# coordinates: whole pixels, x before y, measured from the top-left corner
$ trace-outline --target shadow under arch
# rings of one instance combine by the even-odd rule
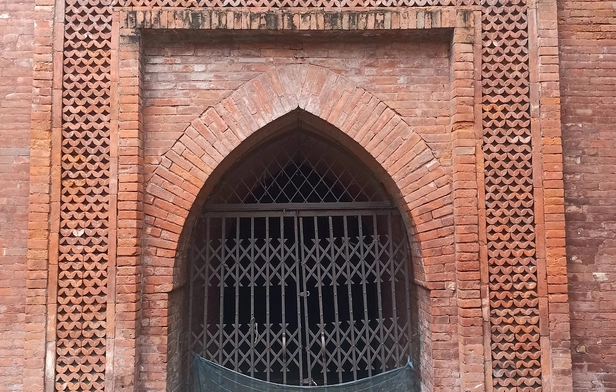
[[[430,318],[429,289],[434,282],[442,284],[440,273],[451,258],[443,257],[442,243],[447,245],[447,252],[453,255],[452,203],[449,173],[444,170],[427,145],[399,116],[376,97],[329,70],[309,65],[293,65],[275,68],[248,82],[219,104],[207,110],[191,124],[164,157],[147,184],[145,210],[147,227],[144,243],[151,251],[143,257],[146,266],[152,266],[145,275],[145,297],[150,293],[168,293],[167,315],[151,316],[155,312],[144,305],[144,315],[155,322],[157,318],[166,318],[159,322],[168,326],[167,347],[167,376],[168,384],[178,384],[173,378],[180,374],[172,369],[182,366],[177,353],[182,351],[181,330],[174,327],[183,317],[172,304],[181,303],[181,289],[186,281],[184,249],[197,212],[229,167],[253,147],[301,124],[344,146],[363,162],[383,184],[405,219],[413,254],[415,282],[425,289],[420,297],[425,315],[420,316],[422,327],[429,331]],[[427,356],[422,367],[429,372],[429,335],[421,344]],[[435,273],[426,273],[423,267],[426,259]],[[432,243],[435,237],[447,237],[451,240]]]

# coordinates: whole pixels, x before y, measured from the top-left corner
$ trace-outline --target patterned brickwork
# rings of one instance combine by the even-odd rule
[[[71,390],[86,391],[103,389],[105,374],[108,246],[109,236],[109,125],[111,12],[105,1],[67,0],[65,18],[63,72],[62,177],[60,221],[56,361],[56,390]]]
[[[490,0],[485,2],[482,17],[482,71],[485,180],[490,312],[493,385],[496,391],[541,391],[540,341],[535,232],[530,119],[528,26],[526,0]]]
[[[60,222],[56,362],[56,390],[97,390],[104,388],[107,326],[107,275],[109,259],[110,103],[110,61],[111,13],[110,0],[67,0],[65,14],[63,77],[62,173]],[[483,4],[482,63],[483,115],[489,282],[492,363],[494,389],[500,391],[524,390],[541,391],[541,377],[537,275],[530,127],[529,65],[527,11],[525,0],[484,0]],[[476,4],[477,0],[348,0],[117,0],[114,4],[127,7],[357,7],[447,6]]]
[[[409,7],[440,6],[471,5],[477,4],[479,0],[114,0],[114,5],[129,7],[180,7],[184,8],[199,7],[271,7],[275,8],[280,7]]]

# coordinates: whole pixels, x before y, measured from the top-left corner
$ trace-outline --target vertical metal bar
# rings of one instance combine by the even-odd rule
[[[302,281],[304,309],[304,319],[305,323],[304,327],[305,331],[305,335],[307,368],[307,379],[311,381],[312,375],[312,365],[311,356],[309,352],[310,346],[310,329],[308,313],[308,306],[307,295],[308,297],[306,282],[306,267],[305,265],[306,261],[304,258],[305,254],[304,253],[304,238],[303,221],[304,221],[301,217],[299,222],[300,232],[300,246],[301,250],[300,254],[301,260],[300,264],[301,264]]]
[[[204,358],[210,359],[207,355],[207,351],[208,317],[208,306],[209,284],[210,253],[210,222],[211,218],[207,216],[206,221],[206,254],[204,266],[205,266],[204,281],[204,299],[203,312],[204,316],[203,324],[204,328],[203,341]]]
[[[224,366],[222,360],[223,356],[224,330],[224,302],[225,280],[226,254],[226,218],[222,217],[221,248],[221,272],[220,291],[219,314],[219,356],[218,363]]]
[[[367,357],[367,368],[369,377],[372,377],[372,357],[370,347],[370,332],[367,299],[367,278],[365,269],[366,265],[366,258],[364,242],[363,227],[363,216],[358,214],[359,238],[358,242],[359,244],[359,250],[361,267],[362,289],[365,330],[365,340]]]
[[[328,216],[330,247],[330,251],[332,267],[332,279],[334,302],[334,317],[335,323],[336,345],[336,355],[338,366],[338,382],[342,384],[342,370],[340,333],[340,327],[338,303],[337,282],[337,266],[335,254],[335,245],[333,231],[333,221],[332,216]]]
[[[397,325],[398,322],[397,317],[397,301],[395,289],[395,257],[393,249],[393,244],[394,240],[393,235],[391,218],[392,220],[391,212],[390,211],[387,216],[388,220],[389,253],[391,270],[390,277],[391,295],[392,307],[393,321],[393,325],[395,340],[396,361],[400,358],[400,348],[399,343],[400,343]],[[397,361],[396,366],[400,365]]]
[[[235,319],[234,336],[235,340],[234,351],[234,370],[240,371],[238,366],[239,360],[239,337],[240,333],[239,328],[239,299],[240,277],[240,218],[236,216],[235,233],[236,240],[235,245],[235,306]]]
[[[255,260],[254,253],[256,244],[254,234],[254,217],[251,217],[250,220],[251,229],[250,246],[250,282],[251,298],[250,305],[251,309],[250,328],[251,341],[250,354],[250,373],[251,377],[254,377],[254,371],[255,365],[254,361],[255,345],[255,328],[254,305],[255,298],[254,294],[255,286],[255,279],[254,272]]]
[[[383,328],[384,330],[383,321],[382,285],[382,274],[380,269],[381,265],[381,258],[379,252],[380,241],[378,231],[377,218],[377,214],[373,214],[374,249],[376,268],[377,297],[378,307],[379,327],[378,325],[380,344],[381,371],[386,371],[386,364],[384,339]]]
[[[188,329],[189,344],[188,351],[193,354],[194,339],[193,334],[194,332],[192,327],[193,323],[193,297],[194,283],[196,272],[197,266],[195,262],[196,256],[196,252],[195,248],[196,246],[194,238],[191,241],[191,250],[190,250],[192,254],[190,258],[192,261],[190,268],[189,294]]]
[[[293,238],[289,238],[291,246],[285,246],[285,215],[277,215],[280,222],[280,251],[271,247],[274,235],[271,231],[277,214],[265,218],[265,251],[257,245],[257,221],[262,218],[256,214],[250,218],[250,249],[246,248],[242,239],[242,217],[205,218],[205,249],[199,248],[193,241],[191,272],[189,283],[189,319],[193,320],[198,312],[198,284],[203,279],[203,320],[202,337],[197,323],[188,325],[191,350],[196,353],[201,339],[203,355],[210,356],[208,349],[218,339],[218,353],[211,351],[211,358],[240,372],[240,363],[250,366],[249,376],[260,375],[257,364],[265,361],[266,368],[264,378],[269,381],[279,376],[277,358],[281,358],[283,384],[288,382],[290,364],[299,362],[300,384],[306,385],[305,380],[312,379],[313,366],[322,364],[323,380],[325,385],[337,378],[340,383],[344,380],[345,360],[352,361],[353,379],[357,379],[359,373],[365,371],[359,366],[366,360],[368,377],[376,373],[370,367],[380,357],[380,369],[387,370],[390,355],[395,355],[396,365],[400,365],[411,352],[413,328],[411,314],[409,249],[399,221],[395,214],[367,211],[342,216],[344,236],[340,249],[335,244],[333,221],[335,215],[327,215],[327,234],[321,230],[319,217],[293,215]],[[299,358],[288,361],[286,354],[278,356],[272,349],[277,334],[272,324],[272,310],[277,306],[270,303],[273,277],[280,270],[282,332],[282,340],[289,342],[287,331],[285,272],[291,272],[290,277],[295,280],[297,295],[297,336],[290,345],[297,343]],[[217,273],[211,264],[220,254],[220,304],[217,336],[208,337],[208,321],[213,315],[208,315],[209,306],[210,272]],[[341,349],[347,340],[340,327],[346,317],[340,314],[337,274],[343,272],[346,268],[348,296],[350,353]],[[265,310],[266,335],[260,340],[256,321],[257,305],[256,275],[264,274],[266,299]],[[336,343],[336,352],[330,351],[331,343],[324,343],[329,330],[325,319],[331,320],[323,297],[327,296],[325,282],[331,272],[335,331],[331,331]],[[244,316],[240,316],[240,306],[248,306],[243,295],[246,291],[240,287],[242,274],[250,275],[250,338],[245,333]],[[319,330],[314,334],[310,323],[315,322],[314,305],[307,297],[312,285],[312,277],[316,278],[319,315]],[[356,272],[362,279],[363,317],[354,314],[353,299],[359,291],[352,278]],[[395,352],[389,355],[384,345],[387,338],[387,306],[391,306]],[[370,327],[373,306],[368,303],[374,300],[373,286],[368,290],[372,274],[376,274],[376,296],[378,311],[378,332]],[[235,319],[231,333],[230,293],[225,293],[225,279],[235,277]],[[388,268],[390,273],[391,305],[385,304],[383,294],[387,284],[384,277]],[[334,360],[330,355],[336,355],[338,377],[328,374],[328,362]],[[218,231],[218,222],[212,219],[221,219],[220,251],[212,242]],[[311,217],[314,224],[314,249],[310,243],[311,230],[307,226]],[[350,219],[357,219],[358,243],[354,244],[349,232],[355,233],[355,222]],[[329,235],[330,250],[323,250],[320,238],[324,240]],[[256,346],[259,341],[266,344],[267,353],[259,353]],[[227,219],[235,228],[235,235],[227,232]],[[362,317],[366,328],[363,333],[356,325]],[[280,255],[280,265],[274,267],[271,258]],[[361,334],[365,336],[365,355],[361,356],[362,351]],[[381,240],[381,235],[386,229],[389,242]],[[344,265],[337,265],[338,256],[344,257]],[[262,258],[266,264],[261,267],[255,263]],[[353,265],[357,253],[361,265]],[[376,265],[368,264],[374,254]],[[380,348],[374,347],[375,339],[379,340]],[[373,229],[373,238],[365,237]],[[226,262],[230,260],[235,263],[235,268]],[[245,351],[250,339],[250,352]],[[320,343],[320,353],[314,350]],[[226,244],[234,238],[234,245]],[[201,264],[206,270],[198,269]],[[293,264],[286,265],[293,258]]]
[[[288,373],[286,350],[286,336],[287,332],[286,323],[286,313],[285,294],[286,284],[285,269],[286,263],[284,229],[284,217],[282,214],[280,217],[280,222],[281,254],[281,308],[282,306],[281,313],[283,348],[283,384],[287,385],[287,371]]]
[[[294,263],[296,267],[296,272],[295,277],[297,281],[296,285],[297,297],[297,313],[298,329],[297,333],[298,339],[299,365],[299,371],[300,385],[302,385],[303,375],[303,357],[302,353],[303,347],[301,341],[301,332],[302,328],[301,315],[300,290],[300,271],[301,265],[299,251],[300,253],[300,243],[298,240],[298,217],[297,213],[294,217],[294,225],[295,247],[295,258]]]
[[[410,287],[409,264],[408,241],[406,240],[406,236],[404,236],[404,232],[402,232],[403,236],[402,238],[403,254],[402,261],[404,264],[405,300],[406,302],[407,334],[407,356],[410,356],[411,351],[412,337],[411,314]],[[402,222],[398,222],[398,228],[403,230]]]
[[[319,318],[320,326],[319,330],[320,334],[321,352],[322,369],[324,378],[324,385],[327,385],[327,363],[325,345],[324,330],[325,326],[324,322],[323,305],[323,300],[322,287],[323,283],[321,273],[321,267],[322,269],[320,246],[319,242],[318,223],[317,215],[312,218],[314,223],[315,249],[316,264],[315,267],[317,270],[317,285],[319,300]]]
[[[345,263],[347,274],[347,281],[349,308],[349,327],[351,331],[351,348],[353,368],[353,379],[357,381],[357,368],[356,349],[355,326],[353,315],[352,283],[352,278],[350,268],[349,246],[350,240],[348,233],[348,216],[344,214],[343,219],[344,236],[345,250]]]
[[[266,225],[265,236],[266,258],[265,262],[266,274],[266,281],[265,285],[266,291],[266,325],[265,329],[266,337],[266,380],[270,382],[271,366],[271,345],[271,341],[270,337],[271,333],[270,316],[270,269],[272,265],[270,257],[270,235],[269,226],[270,216],[265,218]]]

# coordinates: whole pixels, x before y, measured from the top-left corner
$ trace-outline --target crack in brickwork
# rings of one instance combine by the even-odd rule
[[[485,180],[490,312],[493,385],[496,391],[541,391],[541,379],[539,313],[537,285],[537,274],[532,167],[529,63],[527,7],[525,0],[489,0],[484,2],[482,17],[482,40],[483,150],[485,158]]]
[[[87,391],[104,389],[107,323],[106,319],[108,270],[110,138],[109,140],[111,10],[105,1],[67,0],[65,15],[63,74],[62,143],[62,170],[58,277],[56,363],[55,389],[59,391],[70,390]]]

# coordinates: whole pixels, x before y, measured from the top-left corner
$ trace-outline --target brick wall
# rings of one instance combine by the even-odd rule
[[[567,249],[571,320],[571,332],[574,390],[579,391],[616,391],[616,280],[616,29],[616,1],[602,0],[559,0],[559,25],[563,139],[567,235]]]
[[[32,103],[32,74],[33,22],[34,0],[0,1],[0,260],[0,391],[22,391],[22,372],[24,341],[24,320],[26,281],[27,218],[28,198],[30,127],[30,111]]]
[[[290,64],[310,64],[324,67],[342,75],[374,94],[402,116],[426,141],[430,147],[439,152],[438,158],[447,165],[450,161],[449,147],[450,137],[446,127],[450,122],[449,42],[445,37],[409,39],[399,35],[394,39],[361,38],[357,37],[344,39],[337,34],[335,39],[330,36],[263,39],[253,42],[248,36],[231,38],[227,35],[216,38],[208,37],[207,42],[185,37],[178,39],[176,34],[145,38],[144,83],[144,120],[146,132],[145,154],[147,163],[156,164],[189,124],[208,107],[219,102],[242,84],[277,65]]]
[[[256,41],[245,35],[226,35],[216,38],[208,37],[207,41],[171,35],[144,36],[143,82],[144,146],[146,178],[150,178],[153,170],[161,167],[161,157],[171,148],[191,122],[210,106],[217,104],[249,80],[279,65],[292,64],[307,64],[316,65],[343,75],[352,83],[364,88],[395,110],[424,138],[446,167],[451,162],[449,125],[450,121],[450,58],[448,37],[437,35],[430,37],[400,37],[396,38],[360,37],[322,36],[285,38],[278,36],[271,39],[261,36]],[[171,368],[180,365],[176,346],[177,334],[181,332],[174,309],[178,307],[170,304],[169,349],[167,353]],[[454,388],[460,378],[457,369],[441,369],[436,384],[444,388]],[[456,357],[457,344],[448,331],[440,330],[442,337],[441,347],[447,345],[447,357],[442,355],[437,358],[446,361]],[[433,381],[430,366],[430,348],[423,347],[421,368],[424,375],[423,383],[429,390]],[[426,324],[433,305],[425,294],[422,300],[420,319]],[[452,311],[447,298],[439,298],[438,306],[443,309],[439,315]],[[177,380],[168,378],[169,385],[177,385]],[[145,301],[146,315],[149,314],[148,297]],[[154,385],[149,375],[145,385]]]
[[[349,40],[315,35],[309,38],[253,41],[210,36],[207,42],[187,39],[145,37],[144,95],[145,145],[146,168],[156,167],[162,155],[180,136],[188,123],[197,117],[205,108],[218,102],[248,80],[274,65],[293,63],[308,63],[332,69],[373,94],[399,113],[428,143],[446,168],[450,167],[450,56],[448,39],[439,36],[392,39],[387,37]],[[605,325],[616,322],[616,289],[615,280],[616,230],[615,217],[616,159],[613,127],[616,107],[616,2],[607,0],[563,0],[559,3],[563,116],[568,233],[568,248],[575,389],[581,391],[616,390],[616,333]],[[34,0],[16,0],[0,2],[0,178],[0,391],[22,390],[22,368],[28,363],[42,373],[42,362],[23,361],[25,348],[42,344],[43,339],[24,340],[31,327],[24,328],[24,309],[26,305],[26,244],[29,162]],[[460,377],[453,371],[441,377],[455,383]],[[39,33],[45,31],[39,22]],[[37,148],[44,150],[46,143]]]

